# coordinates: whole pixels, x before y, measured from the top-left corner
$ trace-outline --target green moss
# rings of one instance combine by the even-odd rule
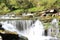
[[[44,6],[40,6],[42,7],[35,7],[28,9],[28,12],[32,12],[43,11],[44,10]]]

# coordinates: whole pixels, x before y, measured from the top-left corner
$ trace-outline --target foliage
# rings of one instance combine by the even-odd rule
[[[42,11],[44,10],[44,6],[40,7],[34,7],[27,10],[30,12]]]
[[[50,25],[50,23],[45,23],[45,25],[44,23],[45,29],[49,29]]]
[[[13,11],[13,13],[15,13],[17,15],[21,15],[24,10],[22,9],[18,10]]]
[[[5,14],[10,11],[7,6],[3,3],[1,3],[0,6],[0,14]]]
[[[3,12],[3,14],[17,10],[19,10],[23,9],[23,12],[27,11],[28,12],[43,11],[43,10],[52,9],[54,8],[55,9],[59,9],[60,7],[60,0],[0,0],[0,14],[2,14]]]

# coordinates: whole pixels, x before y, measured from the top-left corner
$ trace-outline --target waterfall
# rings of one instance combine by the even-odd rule
[[[4,21],[1,21],[0,23],[5,24],[11,24],[12,25],[20,31],[27,30],[28,30],[28,29],[34,22],[34,20],[8,20]]]
[[[47,36],[43,36],[44,31],[44,27],[41,21],[37,20],[36,19],[35,23],[33,23],[31,27],[27,30],[24,31],[20,34],[24,34],[22,35],[28,38],[28,40],[49,40],[53,37]]]
[[[55,36],[56,38],[59,32],[58,20],[57,19],[53,19],[51,23],[53,28],[54,28],[55,28],[55,32],[54,29],[51,30],[55,33],[56,33]]]
[[[29,40],[44,40],[40,37],[43,35],[44,29],[43,25],[42,24],[38,19],[32,26],[30,30],[28,35],[29,35],[28,39],[29,37]]]
[[[3,28],[9,31],[16,32],[20,35],[19,36],[21,35],[27,37],[28,39],[29,40],[49,40],[53,37],[47,36],[43,36],[44,31],[44,27],[41,21],[39,20],[34,20],[36,21],[32,20],[14,20],[12,21],[7,21],[3,22]]]
[[[57,19],[53,19],[51,23],[52,23],[53,26],[58,27],[58,20]]]
[[[7,23],[5,23],[2,25],[2,29],[3,27],[4,29],[12,32],[16,32],[16,28],[11,24]]]
[[[7,30],[9,31],[13,31],[12,32],[17,30],[18,34],[19,33],[23,31],[28,30],[29,27],[30,29],[30,26],[35,22],[32,20],[8,20],[4,21],[1,21],[0,23],[4,24],[3,25],[2,27]]]
[[[16,26],[19,31],[25,30],[29,30],[27,29],[35,22],[32,20],[20,20],[16,22]]]

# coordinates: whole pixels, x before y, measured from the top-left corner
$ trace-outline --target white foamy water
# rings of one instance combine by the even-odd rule
[[[57,19],[53,19],[51,23],[53,23],[51,24],[56,26],[54,27],[58,27],[58,20]]]
[[[25,34],[23,35],[29,39],[27,40],[48,40],[52,38],[53,37],[47,36],[43,36],[44,31],[44,27],[42,23],[42,21],[41,23],[38,19],[31,27],[29,30],[25,31],[24,30],[22,34]]]
[[[5,21],[2,25],[2,29],[3,27],[4,29],[9,31],[14,32],[16,31],[16,29],[13,25],[6,22]]]
[[[53,37],[47,36],[43,36],[44,32],[44,27],[41,21],[37,20],[36,21],[34,24],[32,24],[31,28],[27,29],[29,30],[25,30],[21,32],[16,29],[12,24],[9,24],[5,22],[3,25],[3,28],[6,30],[14,32],[15,31],[19,34],[28,38],[28,40],[48,40],[52,38]]]
[[[57,19],[53,19],[52,22],[51,22],[53,27],[56,28],[55,31],[52,31],[56,33],[55,36],[56,38],[59,33],[58,21]]]

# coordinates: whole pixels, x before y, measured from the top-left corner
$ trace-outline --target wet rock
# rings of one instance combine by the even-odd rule
[[[22,37],[21,35],[20,40],[27,40],[29,39],[23,36]]]
[[[14,34],[4,34],[0,33],[0,35],[2,38],[2,40],[19,40],[19,36]]]

